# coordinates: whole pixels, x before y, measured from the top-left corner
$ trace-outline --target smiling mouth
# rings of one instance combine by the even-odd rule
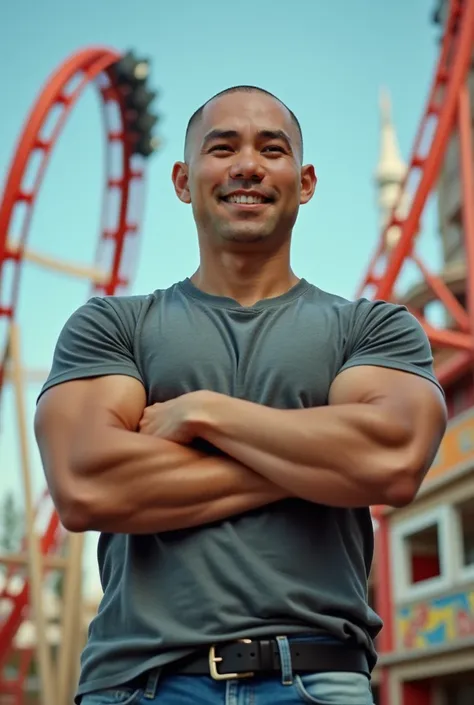
[[[246,195],[242,195],[231,195],[220,199],[224,202],[234,205],[245,206],[255,206],[267,204],[272,202],[270,198],[262,197],[264,196]]]

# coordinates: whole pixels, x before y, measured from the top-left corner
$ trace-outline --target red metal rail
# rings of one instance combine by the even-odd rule
[[[467,90],[468,75],[474,47],[474,0],[451,0],[439,61],[410,159],[406,176],[400,190],[399,198],[393,209],[368,269],[357,292],[358,296],[367,295],[371,298],[389,300],[393,297],[394,287],[406,261],[411,261],[416,264],[435,299],[439,300],[456,323],[452,329],[441,329],[429,324],[420,312],[414,312],[424,326],[434,348],[450,348],[458,351],[436,371],[442,384],[450,384],[472,366],[474,359],[474,198],[471,127],[472,119]],[[428,270],[414,251],[417,236],[420,229],[420,220],[429,195],[435,187],[450,138],[456,130],[459,136],[461,158],[462,212],[468,273],[467,296],[467,307],[462,307],[442,278]],[[415,190],[410,194],[411,204],[407,215],[402,220],[396,215],[413,181],[417,183]],[[391,250],[386,247],[387,231],[394,226],[399,228],[399,239]]]
[[[97,83],[102,100],[107,145],[106,174],[101,229],[96,256],[98,267],[108,275],[105,284],[92,283],[92,291],[107,294],[121,293],[128,285],[132,272],[131,264],[136,258],[132,254],[138,243],[143,201],[140,191],[144,185],[143,159],[132,153],[132,135],[127,133],[126,109],[123,96],[116,84],[112,67],[122,56],[115,51],[99,47],[81,50],[67,59],[50,78],[42,90],[27,119],[15,150],[0,205],[0,318],[11,324],[15,316],[20,288],[21,267],[33,210],[50,156],[68,116],[86,86],[93,80]],[[10,603],[10,611],[0,624],[0,693],[11,693],[21,702],[25,678],[32,654],[22,654],[22,665],[14,681],[2,680],[2,671],[12,651],[14,640],[23,621],[28,616],[29,600],[29,586],[27,578],[20,592],[11,591],[11,580],[14,575],[10,569],[7,574],[6,586],[0,593],[0,601]],[[42,555],[52,553],[58,546],[61,528],[57,515],[53,510],[40,541]],[[121,173],[118,177],[112,170],[112,144],[121,143]],[[23,208],[19,231],[15,243],[9,242],[9,229],[21,204]],[[26,176],[33,158],[39,154],[40,158],[31,188],[25,186]],[[8,350],[7,345],[0,353],[0,394],[3,384]],[[111,105],[120,117],[120,126],[112,123]],[[58,112],[50,135],[45,134],[45,129]],[[13,276],[7,279],[5,275],[7,263],[13,267]],[[105,249],[111,253],[107,261],[103,261]],[[108,223],[115,223],[111,230]]]
[[[451,329],[437,328],[428,322],[421,311],[413,311],[423,325],[435,351],[451,349],[447,362],[437,366],[437,376],[446,388],[473,367],[474,359],[474,197],[472,119],[467,86],[468,76],[474,48],[474,0],[450,0],[440,55],[433,81],[409,162],[407,173],[401,188],[398,201],[394,207],[357,293],[375,299],[391,300],[399,277],[406,262],[410,261],[416,265],[434,300],[440,301],[454,323]],[[459,137],[462,222],[466,255],[466,306],[462,305],[440,276],[431,272],[415,252],[416,239],[420,229],[420,222],[428,197],[435,187],[450,139],[456,131]],[[385,624],[378,643],[378,650],[382,657],[395,649],[392,584],[388,517],[381,507],[373,507],[372,515],[378,523],[374,572],[376,607]],[[381,705],[391,705],[391,693],[388,670],[383,661],[380,670],[380,693]],[[394,226],[399,228],[399,240],[391,250],[386,246],[387,232]],[[408,193],[411,198],[411,204],[405,217],[401,219],[396,215],[401,203],[406,201]],[[412,190],[408,187],[413,183],[417,184]]]
[[[3,588],[0,592],[0,599],[4,605],[10,603],[10,611],[5,619],[0,625],[0,694],[8,692],[20,699],[24,690],[24,680],[28,671],[33,654],[30,648],[25,654],[21,654],[21,659],[24,672],[21,677],[6,681],[2,679],[1,674],[7,660],[12,650],[12,645],[15,638],[23,621],[29,617],[29,584],[27,578],[27,567],[22,568],[11,568],[6,571]],[[40,539],[40,550],[42,555],[52,554],[62,543],[62,539],[65,533],[60,524],[58,515],[53,509],[49,508],[49,519]],[[48,492],[44,491],[36,512],[37,521],[44,504],[52,505]],[[27,549],[27,541],[24,537],[22,544],[22,550],[26,555]],[[17,589],[19,581],[22,589]],[[41,527],[37,527],[38,532]]]

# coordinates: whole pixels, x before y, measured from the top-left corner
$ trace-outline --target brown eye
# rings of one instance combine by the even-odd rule
[[[269,151],[277,153],[284,153],[284,149],[280,146],[276,145],[271,145],[266,147],[261,151]]]
[[[223,144],[217,144],[219,145],[215,145],[209,150],[210,152],[217,151],[231,151],[231,147],[229,145]]]

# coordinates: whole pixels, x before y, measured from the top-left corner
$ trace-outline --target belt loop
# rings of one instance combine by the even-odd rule
[[[147,683],[143,697],[149,700],[153,700],[156,696],[158,684],[162,669],[163,668],[159,667],[151,670],[148,676]]]
[[[293,677],[291,657],[291,653],[288,639],[284,636],[277,636],[276,639],[279,652],[281,665],[282,683],[284,685],[293,685]]]

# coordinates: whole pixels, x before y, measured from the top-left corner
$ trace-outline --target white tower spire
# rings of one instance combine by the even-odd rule
[[[406,165],[402,159],[392,118],[391,101],[387,90],[381,89],[379,102],[380,110],[381,126],[379,160],[375,174],[375,178],[378,194],[379,224],[381,230],[383,230],[399,195],[400,187],[407,169]],[[398,236],[398,228],[391,228],[387,235],[387,246],[390,247],[394,245]],[[397,213],[401,218],[408,212],[408,200],[405,196],[400,204]]]

